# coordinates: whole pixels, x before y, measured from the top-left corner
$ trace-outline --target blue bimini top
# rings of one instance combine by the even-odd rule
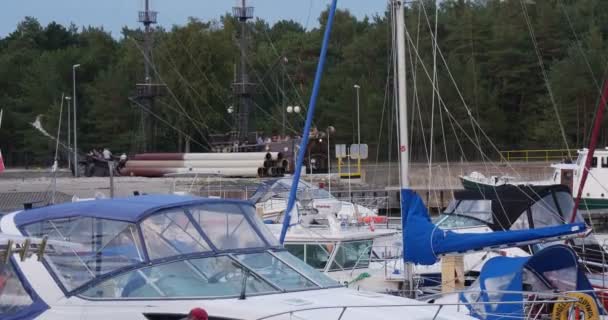
[[[20,228],[25,225],[43,221],[50,220],[74,217],[87,217],[105,219],[135,223],[141,220],[150,214],[167,208],[206,204],[222,204],[227,203],[252,205],[248,202],[222,199],[212,199],[190,196],[166,195],[147,195],[143,196],[135,196],[124,198],[105,199],[97,200],[68,203],[39,208],[20,212],[15,217],[15,224]]]

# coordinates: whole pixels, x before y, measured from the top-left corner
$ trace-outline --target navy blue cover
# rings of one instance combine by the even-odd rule
[[[46,220],[73,217],[90,217],[135,223],[150,214],[163,209],[182,206],[219,203],[252,204],[249,202],[221,199],[212,199],[190,196],[166,195],[147,195],[122,198],[106,199],[76,202],[56,205],[19,212],[15,217],[15,224],[20,228],[25,225]]]

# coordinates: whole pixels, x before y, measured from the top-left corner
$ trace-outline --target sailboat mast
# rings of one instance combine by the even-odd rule
[[[397,86],[398,92],[397,96],[399,125],[399,137],[400,185],[401,189],[405,189],[409,188],[409,149],[408,145],[409,139],[408,131],[407,98],[406,75],[405,32],[405,21],[404,12],[405,6],[404,1],[398,0],[394,0],[395,10],[396,32],[397,54]]]
[[[404,221],[407,217],[407,200],[409,192],[409,149],[408,145],[409,139],[408,130],[406,72],[405,33],[405,5],[404,1],[398,0],[393,0],[394,8],[394,19],[396,26],[396,32],[397,56],[396,54],[397,64],[397,97],[399,132],[399,148],[401,203],[401,214]],[[411,263],[406,263],[406,286],[409,295],[413,296],[414,292],[413,277],[413,267]],[[408,232],[404,228],[403,232]]]
[[[583,192],[588,175],[591,168],[592,160],[600,133],[601,125],[603,120],[607,102],[608,102],[608,80],[605,80],[596,114],[591,139],[587,154],[579,185],[572,214],[569,223],[575,223],[577,211],[580,204]]]

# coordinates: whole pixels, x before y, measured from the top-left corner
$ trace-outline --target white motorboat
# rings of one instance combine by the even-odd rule
[[[483,190],[498,187],[504,185],[529,186],[546,186],[560,184],[567,186],[572,190],[572,195],[576,195],[580,187],[582,174],[588,154],[588,149],[578,150],[578,157],[575,163],[557,163],[550,165],[554,170],[552,176],[544,180],[532,181],[524,180],[509,176],[495,176],[487,177],[481,173],[475,172],[460,177],[462,184],[466,190]],[[579,209],[589,210],[604,209],[608,208],[608,191],[606,191],[605,181],[608,179],[608,148],[595,150],[591,163],[591,167],[589,171],[589,176],[584,187],[580,204]]]
[[[326,190],[313,185],[300,178],[297,188],[297,206],[300,214],[310,214],[333,215],[339,219],[344,219],[350,221],[365,217],[376,217],[378,212],[376,208],[370,208],[347,201],[337,199]],[[262,182],[250,200],[256,203],[256,207],[264,219],[279,221],[283,215],[287,207],[289,192],[292,186],[293,178],[279,178],[277,179],[269,179]]]
[[[81,246],[64,251],[48,252],[40,264],[34,256],[22,260],[13,258],[3,271],[12,289],[0,291],[0,301],[3,319],[108,319],[174,319],[185,316],[191,308],[203,307],[213,319],[379,319],[411,319],[468,319],[468,317],[442,311],[437,314],[438,307],[403,298],[349,289],[312,268],[283,249],[261,221],[256,217],[254,207],[249,202],[166,195],[96,200],[64,204],[7,214],[0,221],[0,229],[7,235],[45,237],[52,241],[68,241]],[[13,300],[4,299],[10,290]]]

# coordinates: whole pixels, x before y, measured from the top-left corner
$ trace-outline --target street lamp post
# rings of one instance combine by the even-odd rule
[[[357,141],[359,153],[358,158],[358,173],[361,174],[361,147],[360,120],[360,93],[359,95],[360,90],[360,86],[357,84],[355,84],[354,87],[356,90],[356,94],[357,114],[357,121],[358,141]]]
[[[301,111],[301,107],[299,106],[287,106],[286,108],[286,112],[289,114],[295,113],[293,114],[299,114]]]
[[[332,126],[328,126],[326,130],[327,134],[327,144],[328,144],[327,148],[328,174],[328,191],[331,196],[331,152],[330,135],[334,133],[336,129]]]
[[[73,99],[69,96],[66,96],[65,99],[68,103],[67,108],[67,134],[68,160],[68,168],[71,168],[72,158],[71,153],[70,155],[71,147],[71,99]]]
[[[73,68],[73,74],[72,72],[73,78],[73,113],[74,131],[73,129],[74,135],[74,150],[73,148],[74,156],[73,162],[74,168],[74,173],[75,177],[79,177],[78,166],[78,161],[77,156],[78,152],[77,143],[77,105],[76,82],[76,69],[80,67],[80,64],[74,64],[72,70]]]

